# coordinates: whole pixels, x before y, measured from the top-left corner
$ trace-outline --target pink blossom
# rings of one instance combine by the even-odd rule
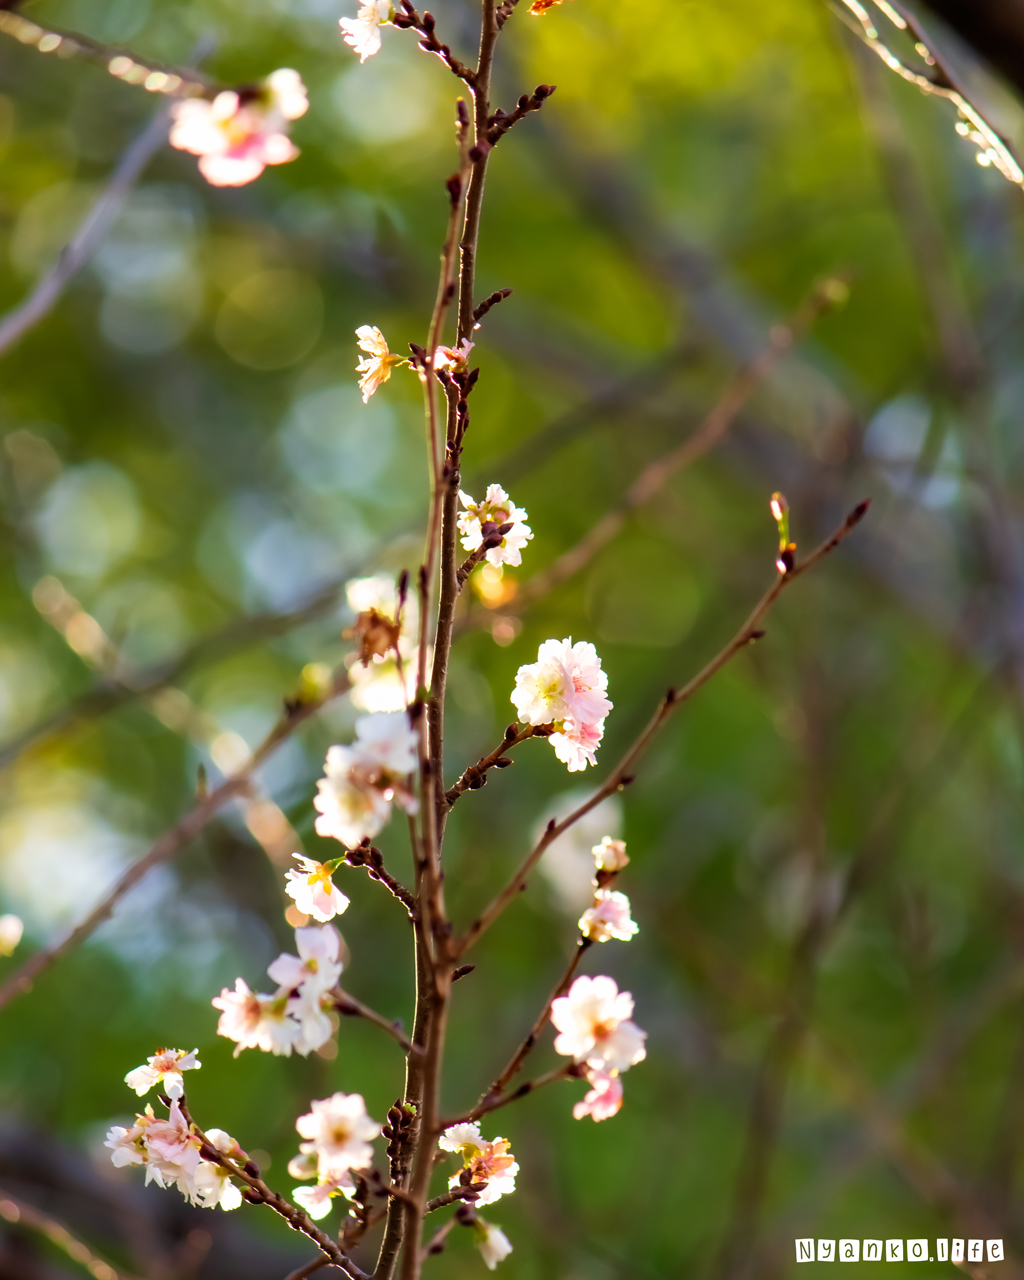
[[[164,1091],[170,1098],[180,1098],[184,1091],[182,1072],[188,1069],[196,1069],[202,1066],[196,1056],[198,1049],[189,1052],[172,1049],[160,1049],[156,1054],[148,1059],[148,1063],[133,1070],[126,1075],[125,1083],[141,1097],[158,1083],[163,1083]]]
[[[292,856],[299,862],[301,870],[291,870],[286,873],[286,893],[293,898],[299,910],[321,922],[327,922],[347,909],[350,900],[334,885],[331,867],[295,852]]]
[[[362,1095],[337,1092],[328,1099],[311,1102],[311,1112],[298,1118],[296,1128],[300,1136],[309,1140],[299,1145],[301,1153],[316,1157],[318,1174],[323,1179],[341,1179],[348,1170],[367,1168],[374,1157],[370,1141],[380,1133],[381,1126],[368,1116]]]
[[[626,853],[626,846],[624,841],[605,836],[599,844],[593,847],[592,852],[595,858],[596,870],[607,872],[619,872],[631,861]]]
[[[320,780],[314,804],[320,815],[314,827],[319,835],[335,838],[350,848],[358,845],[363,839],[375,836],[389,820],[392,800],[411,814],[418,810],[418,799],[405,780],[417,764],[417,738],[404,712],[380,712],[361,718],[356,724],[356,742],[350,746],[333,745],[327,753],[324,778]]]
[[[200,157],[199,168],[205,178],[214,186],[239,186],[252,181],[261,174],[265,166],[286,163],[300,154],[286,135],[287,123],[303,115],[308,107],[305,88],[297,72],[284,67],[273,73],[255,91],[222,91],[212,102],[197,98],[187,99],[174,107],[170,141],[172,146]]]
[[[301,1029],[297,1023],[287,1015],[288,992],[272,995],[253,993],[240,976],[233,992],[226,988],[210,1002],[214,1007],[222,1010],[216,1033],[236,1041],[235,1058],[245,1048],[256,1047],[279,1056],[290,1056]]]
[[[471,352],[475,344],[468,339],[464,338],[455,348],[439,345],[436,349],[434,359],[434,369],[458,371],[465,369]]]
[[[520,1168],[511,1153],[509,1141],[499,1136],[492,1141],[483,1141],[478,1123],[464,1123],[447,1128],[437,1143],[441,1149],[459,1153],[463,1160],[463,1170],[453,1175],[449,1181],[450,1190],[461,1185],[463,1172],[468,1170],[471,1182],[483,1182],[487,1184],[474,1203],[486,1205],[515,1190],[515,1178]]]
[[[624,894],[615,890],[599,889],[595,895],[594,905],[583,914],[579,921],[579,927],[583,936],[594,942],[604,942],[611,938],[628,941],[638,932],[638,927],[632,919],[629,898]]]
[[[575,1103],[573,1110],[573,1118],[580,1119],[588,1115],[596,1122],[611,1118],[618,1112],[622,1105],[623,1089],[620,1076],[616,1073],[591,1070],[586,1075],[592,1087],[580,1102]]]
[[[602,738],[604,721],[613,704],[606,696],[607,678],[593,644],[585,642],[574,643],[568,638],[561,641],[549,640],[540,645],[537,662],[519,667],[511,700],[518,710],[520,722],[537,726],[550,724],[555,727],[550,739],[558,758],[566,764],[570,772],[580,771],[595,763],[595,751]]]
[[[506,524],[512,525],[497,546],[489,547],[485,555],[487,560],[497,568],[506,563],[514,567],[521,565],[521,551],[534,536],[526,522],[527,512],[513,503],[499,484],[489,485],[483,502],[478,503],[467,493],[460,491],[459,498],[465,510],[458,518],[458,528],[463,535],[462,544],[467,551],[475,551],[482,546],[489,531],[483,526],[490,525],[496,528]]]
[[[630,1020],[634,1004],[631,993],[619,991],[613,978],[606,976],[582,976],[575,980],[566,996],[555,999],[551,1007],[551,1022],[559,1032],[554,1044],[555,1051],[598,1070],[622,1072],[646,1057],[644,1042],[646,1034]]]
[[[147,1183],[153,1179],[163,1186],[177,1185],[188,1200],[195,1196],[194,1176],[200,1162],[200,1141],[191,1131],[180,1110],[178,1100],[173,1100],[166,1120],[154,1119],[147,1126],[144,1138],[147,1155]]]

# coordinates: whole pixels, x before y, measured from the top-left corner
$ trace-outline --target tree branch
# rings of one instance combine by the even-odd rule
[[[687,701],[742,649],[763,635],[759,625],[787,586],[840,545],[866,513],[870,502],[864,501],[851,512],[840,527],[803,561],[779,575],[733,638],[712,660],[680,690],[670,689],[649,723],[614,769],[608,779],[588,800],[559,822],[552,819],[545,832],[508,884],[456,944],[456,953],[460,956],[478,940],[525,887],[530,872],[553,841],[604,799],[631,780],[630,770],[677,707]]]
[[[445,801],[450,809],[457,799],[468,790],[478,790],[485,784],[487,772],[492,768],[504,768],[513,762],[505,756],[507,752],[529,738],[542,735],[548,726],[521,726],[511,723],[506,730],[502,743],[486,756],[466,769],[457,781],[445,794]]]
[[[81,1240],[70,1232],[63,1224],[29,1204],[0,1189],[0,1217],[9,1223],[21,1225],[42,1235],[75,1262],[89,1271],[96,1280],[133,1280],[126,1273],[119,1271],[97,1255]]]
[[[422,1048],[411,1041],[402,1031],[399,1024],[386,1018],[348,993],[339,988],[334,995],[334,1005],[338,1012],[346,1016],[356,1016],[361,1017],[377,1025],[395,1039],[407,1053],[420,1057],[423,1052]]]

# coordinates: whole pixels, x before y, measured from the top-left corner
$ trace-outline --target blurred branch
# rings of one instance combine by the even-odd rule
[[[228,801],[246,791],[255,772],[265,760],[303,724],[331,700],[347,689],[347,675],[342,674],[328,694],[319,699],[289,706],[282,717],[242,767],[229,776],[219,787],[197,805],[176,826],[157,841],[147,854],[127,868],[100,902],[59,944],[41,950],[27,960],[0,985],[0,1010],[19,995],[30,991],[35,980],[67,954],[85,941],[112,913],[116,905],[153,867],[171,859],[199,833]]]
[[[332,993],[336,1010],[343,1015],[361,1017],[380,1027],[400,1045],[406,1053],[420,1056],[423,1051],[421,1047],[412,1043],[402,1031],[399,1023],[386,1018],[347,992],[339,989],[336,993]]]
[[[108,182],[72,238],[26,299],[0,320],[0,354],[4,353],[50,312],[68,283],[93,256],[120,212],[131,190],[148,162],[167,138],[171,110],[165,106],[159,110],[145,128],[126,149]],[[6,15],[0,12],[0,21]]]
[[[581,540],[523,586],[511,603],[510,612],[519,612],[582,569],[598,551],[620,532],[630,515],[656,494],[673,475],[707,453],[722,440],[738,414],[755,390],[767,379],[796,340],[834,306],[845,298],[848,286],[840,279],[829,279],[816,287],[787,324],[773,327],[769,342],[755,358],[735,375],[718,401],[694,432],[672,450],[649,464],[612,509],[601,518]]]
[[[875,5],[895,27],[913,39],[915,49],[922,59],[923,67],[915,70],[903,62],[882,39],[868,12],[858,0],[832,0],[830,7],[890,69],[925,93],[946,98],[957,108],[960,119],[957,130],[978,148],[979,163],[996,167],[1008,180],[1017,185],[1024,185],[1024,170],[1010,145],[972,102],[950,67],[925,33],[919,21],[900,0]],[[845,14],[837,7],[841,3],[849,13]]]
[[[37,23],[14,11],[13,5],[5,4],[0,7],[0,32],[43,53],[55,53],[61,58],[79,57],[102,66],[113,76],[133,85],[144,85],[148,91],[176,97],[182,97],[211,94],[217,87],[199,71],[191,67],[184,69],[159,64],[148,58],[141,59],[127,53],[123,48],[102,43],[80,33]]]
[[[9,1223],[23,1226],[42,1235],[74,1261],[89,1271],[95,1280],[133,1280],[128,1274],[119,1271],[97,1255],[84,1243],[59,1222],[36,1208],[0,1189],[0,1216]]]
[[[474,944],[524,888],[531,871],[551,843],[603,800],[632,781],[631,770],[647,747],[676,709],[687,701],[739,652],[764,635],[759,626],[778,598],[789,584],[818,563],[845,540],[867,512],[869,501],[864,501],[853,510],[835,532],[801,562],[778,574],[777,578],[733,637],[705,667],[680,689],[671,688],[651,720],[600,788],[585,802],[560,821],[551,820],[543,835],[507,885],[469,928],[456,946],[460,955]]]
[[[528,739],[538,735],[537,727],[511,724],[506,730],[502,743],[490,753],[479,760],[476,764],[468,766],[457,781],[445,794],[445,801],[450,809],[460,796],[468,790],[477,790],[485,785],[488,771],[493,768],[505,768],[512,762],[506,756],[507,751]]]

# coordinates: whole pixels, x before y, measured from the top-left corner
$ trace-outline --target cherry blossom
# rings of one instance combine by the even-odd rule
[[[318,835],[335,838],[350,848],[377,834],[389,820],[392,799],[411,814],[418,810],[418,801],[404,780],[416,766],[417,739],[404,712],[374,713],[356,722],[356,742],[351,746],[332,746],[327,753],[324,778],[320,780],[314,804],[321,816],[315,821]]]
[[[359,12],[355,19],[343,18],[338,21],[344,34],[344,40],[360,57],[360,63],[378,52],[381,47],[380,27],[389,23],[395,14],[389,0],[361,0]]]
[[[242,1204],[243,1198],[239,1189],[231,1180],[231,1174],[223,1166],[203,1160],[196,1170],[194,1179],[196,1200],[203,1207],[212,1209],[219,1205],[225,1211],[234,1210]],[[210,1145],[229,1159],[244,1164],[248,1159],[247,1154],[231,1136],[221,1129],[214,1128],[206,1131],[206,1138]]]
[[[16,915],[8,913],[0,916],[0,956],[9,956],[14,952],[21,940],[24,929],[22,920]]]
[[[555,725],[550,739],[558,758],[566,764],[570,772],[580,771],[595,762],[595,751],[602,738],[604,721],[613,704],[606,698],[607,678],[593,644],[586,642],[572,643],[571,637],[560,641],[547,639],[539,648],[537,662],[519,667],[511,700],[516,707],[521,722],[533,725]]]
[[[172,1049],[159,1049],[156,1055],[150,1057],[147,1064],[134,1069],[125,1076],[125,1083],[141,1097],[157,1084],[163,1083],[163,1091],[172,1099],[180,1098],[184,1092],[182,1073],[185,1069],[198,1069],[201,1065],[196,1056],[198,1049],[189,1052]]]
[[[449,370],[455,372],[460,372],[465,369],[471,352],[475,344],[464,337],[461,342],[454,348],[441,345],[436,348],[434,359],[434,370]]]
[[[370,1141],[380,1134],[380,1125],[368,1116],[362,1095],[338,1092],[327,1099],[311,1102],[311,1112],[296,1119],[296,1128],[300,1136],[309,1140],[299,1145],[300,1153],[316,1156],[318,1176],[323,1179],[342,1179],[347,1170],[367,1168],[374,1157]]]
[[[332,1036],[333,1028],[329,1015],[333,1002],[328,993],[337,983],[343,968],[339,960],[340,938],[333,926],[327,925],[321,928],[312,927],[296,929],[297,957],[284,952],[268,968],[268,975],[279,984],[279,993],[288,992],[287,1012],[295,1021],[299,1030],[294,1042],[295,1051],[304,1055],[321,1047]]]
[[[583,936],[594,942],[604,942],[611,938],[628,941],[638,932],[638,925],[631,919],[629,898],[624,894],[615,890],[599,889],[595,895],[594,905],[584,913],[578,923]]]
[[[331,1206],[331,1199],[340,1192],[347,1197],[351,1198],[355,1191],[355,1182],[346,1170],[338,1177],[329,1177],[319,1180],[316,1186],[296,1188],[293,1192],[293,1201],[315,1219],[321,1219],[329,1213]]]
[[[612,873],[618,873],[631,861],[626,853],[626,846],[624,841],[605,836],[599,844],[594,846],[592,850],[594,857],[597,871]]]
[[[472,552],[480,548],[488,535],[494,533],[498,527],[511,523],[513,527],[503,537],[499,545],[490,547],[484,557],[495,567],[505,564],[520,566],[522,549],[534,536],[528,525],[523,522],[529,517],[526,511],[515,506],[500,485],[493,484],[488,487],[484,500],[478,503],[464,491],[460,491],[459,498],[466,510],[458,517],[458,528],[463,535],[462,544],[465,549]]]
[[[509,1151],[510,1143],[500,1136],[489,1142],[483,1140],[478,1123],[464,1123],[446,1129],[437,1143],[441,1149],[459,1153],[463,1160],[463,1170],[453,1175],[449,1181],[449,1189],[462,1185],[467,1171],[471,1182],[484,1182],[488,1185],[479,1195],[476,1201],[477,1205],[486,1205],[515,1190],[515,1179],[519,1166]]]
[[[624,1071],[647,1056],[643,1041],[647,1035],[630,1020],[634,1005],[632,994],[619,991],[613,978],[606,976],[582,976],[575,980],[566,996],[556,998],[551,1005],[551,1022],[560,1033],[554,1041],[555,1051],[598,1070]]]
[[[213,1006],[222,1010],[216,1033],[236,1041],[235,1058],[246,1048],[256,1048],[281,1056],[290,1056],[301,1031],[300,1025],[287,1015],[288,992],[271,995],[253,993],[240,976],[233,992],[226,988],[210,1002]]]
[[[286,135],[287,123],[303,115],[309,106],[306,91],[299,74],[290,68],[276,70],[254,90],[222,91],[212,102],[198,98],[185,99],[174,107],[170,141],[172,146],[198,156],[200,172],[213,186],[238,186],[251,182],[261,174],[265,166],[286,163],[300,154]]]
[[[136,1121],[130,1129],[119,1126],[110,1127],[103,1145],[112,1150],[111,1161],[116,1168],[145,1163],[147,1159],[145,1136],[149,1125],[156,1119],[151,1106],[147,1106],[145,1113],[136,1117]]]
[[[623,1092],[621,1079],[618,1074],[599,1070],[588,1070],[587,1078],[592,1087],[580,1102],[575,1103],[573,1110],[573,1118],[580,1119],[589,1115],[596,1123],[612,1117],[621,1109]]]
[[[200,1139],[192,1131],[181,1112],[178,1099],[171,1101],[168,1118],[149,1120],[143,1139],[146,1151],[147,1183],[154,1180],[162,1187],[176,1186],[189,1201],[195,1198],[196,1190],[194,1178],[200,1162]]]
[[[504,1260],[512,1251],[512,1245],[502,1230],[494,1224],[479,1218],[475,1224],[476,1242],[488,1270],[494,1270],[498,1262]]]
[[[351,901],[334,885],[332,877],[334,863],[324,864],[295,852],[292,856],[300,863],[300,870],[291,870],[286,873],[286,892],[295,902],[299,910],[319,921],[326,922],[343,913]]]
[[[362,393],[363,402],[367,403],[371,395],[385,382],[389,379],[394,368],[409,363],[406,358],[390,352],[386,341],[378,328],[364,324],[355,330],[359,348],[368,354],[358,360],[356,371],[364,376],[360,377],[359,386]]]

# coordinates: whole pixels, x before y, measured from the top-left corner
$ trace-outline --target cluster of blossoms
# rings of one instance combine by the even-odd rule
[[[339,959],[340,938],[334,926],[297,928],[295,932],[298,957],[284,952],[267,968],[268,975],[279,986],[274,994],[254,993],[240,976],[233,991],[226,988],[210,1002],[221,1011],[217,1033],[236,1042],[235,1057],[245,1048],[256,1048],[282,1056],[290,1056],[293,1051],[306,1055],[326,1044],[333,1030],[329,1013],[335,1004],[332,995],[344,967]]]
[[[482,502],[478,503],[464,491],[460,491],[459,498],[465,510],[458,518],[463,547],[473,553],[488,543],[485,558],[495,567],[507,564],[515,567],[521,565],[521,551],[534,535],[526,523],[527,512],[513,503],[500,485],[491,484]],[[499,533],[504,527],[505,531],[497,541]]]
[[[246,184],[257,178],[266,166],[290,162],[300,153],[287,136],[288,123],[304,115],[308,108],[307,92],[298,72],[284,67],[276,71],[255,88],[221,92],[211,101],[197,98],[187,99],[174,106],[170,142],[172,146],[198,156],[200,173],[214,186],[237,186]]]
[[[462,1160],[462,1168],[449,1178],[450,1191],[460,1187],[473,1188],[473,1194],[466,1197],[476,1207],[492,1204],[502,1196],[514,1191],[519,1166],[510,1152],[510,1143],[500,1136],[490,1141],[482,1139],[479,1123],[460,1123],[445,1130],[438,1142],[439,1149],[458,1154]],[[494,1270],[497,1264],[512,1252],[512,1245],[499,1227],[477,1216],[473,1226],[477,1245],[488,1269]]]
[[[356,740],[351,746],[334,745],[328,749],[325,765],[325,777],[320,780],[314,804],[320,815],[314,823],[318,835],[334,838],[350,848],[378,834],[390,818],[392,800],[411,815],[418,811],[418,801],[407,779],[417,764],[417,738],[404,711],[390,713],[378,712],[361,718],[355,724]]]
[[[399,594],[393,579],[381,574],[370,577],[350,580],[346,585],[346,601],[357,616],[353,627],[344,633],[347,638],[358,638],[360,647],[347,661],[352,688],[351,700],[354,705],[367,712],[388,712],[404,710],[410,700],[406,681],[412,672],[418,622],[418,605],[414,595],[408,595],[400,609]]]
[[[601,842],[592,849],[596,865],[594,902],[592,906],[584,912],[578,923],[582,936],[592,942],[603,942],[613,938],[628,942],[638,931],[638,927],[632,919],[629,899],[625,894],[608,887],[629,861],[624,842],[605,836]]]
[[[328,1099],[312,1101],[310,1113],[297,1118],[296,1128],[300,1136],[307,1140],[299,1145],[300,1155],[289,1161],[288,1170],[292,1177],[300,1180],[317,1178],[316,1186],[299,1188],[293,1194],[294,1201],[315,1219],[323,1218],[330,1210],[332,1198],[339,1193],[351,1197],[356,1188],[352,1173],[369,1167],[373,1158],[372,1140],[380,1134],[381,1126],[370,1118],[362,1095],[337,1092]]]
[[[132,1127],[112,1126],[106,1136],[105,1146],[111,1149],[112,1163],[117,1167],[144,1165],[146,1170],[146,1185],[152,1182],[163,1188],[176,1186],[190,1203],[208,1208],[236,1209],[242,1202],[242,1196],[227,1168],[202,1158],[203,1142],[180,1109],[183,1090],[181,1071],[201,1067],[194,1054],[172,1049],[161,1049],[142,1066],[128,1073],[125,1081],[141,1096],[161,1081],[170,1103],[167,1119],[156,1118],[151,1105],[136,1117]],[[205,1135],[206,1142],[229,1160],[244,1164],[249,1158],[235,1140],[223,1130],[211,1129]]]
[[[537,662],[519,667],[511,700],[517,709],[520,722],[535,726],[554,725],[550,738],[558,758],[573,772],[584,770],[588,763],[595,764],[595,752],[603,736],[605,719],[613,705],[606,696],[607,680],[594,646],[587,642],[574,643],[568,638],[560,641],[547,639],[539,648]]]
[[[555,1051],[571,1058],[576,1063],[585,1066],[591,1090],[574,1108],[574,1115],[578,1120],[588,1114],[597,1122],[614,1116],[622,1105],[621,1074],[646,1057],[645,1033],[631,1021],[634,1005],[630,992],[620,992],[614,979],[608,976],[582,976],[575,980],[566,995],[555,999],[551,1007],[551,1021],[559,1033],[554,1042]]]

